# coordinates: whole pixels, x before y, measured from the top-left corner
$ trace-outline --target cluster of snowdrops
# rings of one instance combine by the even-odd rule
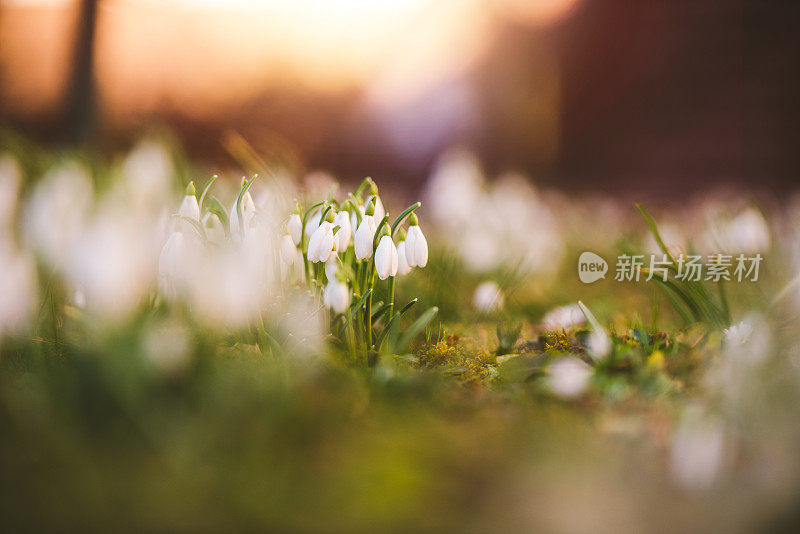
[[[341,203],[330,197],[305,208],[296,200],[294,212],[283,218],[258,211],[249,190],[254,178],[243,180],[238,196],[228,210],[208,193],[216,178],[211,178],[199,192],[191,182],[172,222],[173,226],[159,257],[159,290],[167,298],[187,298],[192,302],[192,287],[204,286],[202,266],[209,265],[209,259],[235,262],[239,278],[249,282],[240,288],[239,308],[247,314],[247,303],[257,307],[262,295],[279,294],[297,286],[304,286],[311,295],[331,311],[326,320],[330,330],[352,349],[377,350],[397,340],[399,319],[415,303],[416,298],[401,308],[395,306],[395,277],[406,275],[415,267],[425,267],[428,260],[428,245],[415,212],[421,203],[414,203],[392,221],[381,200],[375,182],[369,177]],[[373,292],[378,281],[386,281],[388,298],[373,309]],[[412,332],[417,332],[437,311],[433,307]],[[258,309],[250,309],[251,314],[258,315]],[[234,286],[222,291],[238,290]]]

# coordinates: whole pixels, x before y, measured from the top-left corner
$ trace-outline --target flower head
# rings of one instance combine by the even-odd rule
[[[347,211],[339,211],[334,218],[333,223],[334,227],[339,226],[339,228],[335,234],[336,250],[341,251],[346,250],[350,243],[352,230],[349,214]]]
[[[327,261],[333,250],[334,244],[333,226],[331,222],[323,221],[310,237],[308,248],[308,260],[314,263]]]
[[[383,235],[375,252],[375,268],[379,278],[383,281],[390,276],[394,276],[397,274],[399,261],[398,257],[398,253],[390,235]]]
[[[364,215],[355,235],[354,244],[355,252],[357,260],[362,260],[371,258],[373,253],[373,240],[376,229],[376,225],[374,221],[373,215]]]
[[[416,215],[412,213],[410,217],[410,224],[406,241],[405,249],[408,265],[412,267],[425,267],[428,259],[428,248],[427,241],[419,226]]]
[[[404,238],[397,244],[398,266],[397,275],[404,276],[409,273],[412,269],[412,267],[408,265],[406,253],[406,243]],[[404,235],[401,237],[405,237]]]
[[[280,256],[283,262],[287,265],[292,265],[295,259],[295,255],[296,247],[293,239],[291,235],[286,234],[281,238],[280,247]]]
[[[299,245],[302,235],[302,221],[300,215],[294,212],[289,218],[287,225],[290,236],[295,245]]]

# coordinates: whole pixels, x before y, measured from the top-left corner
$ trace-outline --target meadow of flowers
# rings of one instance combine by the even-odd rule
[[[721,191],[676,205],[653,202],[635,207],[633,199],[542,190],[525,175],[486,177],[477,158],[461,150],[444,154],[417,199],[383,193],[380,176],[345,184],[322,172],[298,177],[259,161],[242,163],[247,173],[196,169],[163,141],[147,139],[116,159],[56,154],[13,143],[0,156],[0,438],[1,520],[5,530],[253,530],[346,532],[415,531],[509,532],[780,531],[796,523],[800,500],[800,355],[796,332],[800,302],[800,222],[797,201]],[[685,258],[695,255],[762,256],[758,280],[680,277]],[[645,265],[631,272],[637,280],[614,280],[617,256],[656,255],[663,263],[663,279]],[[579,280],[576,261],[587,250],[610,261],[606,277],[587,285]]]

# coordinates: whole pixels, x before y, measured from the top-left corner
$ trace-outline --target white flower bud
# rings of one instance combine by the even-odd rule
[[[185,195],[178,212],[179,216],[195,220],[199,222],[200,220],[200,210],[198,201],[195,195]]]
[[[379,279],[384,280],[390,276],[396,276],[399,262],[397,250],[390,236],[384,235],[381,239],[375,253],[375,266]]]
[[[251,222],[255,216],[256,208],[252,197],[249,191],[246,191],[242,198],[242,217],[245,229],[249,227]],[[233,204],[230,211],[229,218],[230,230],[233,235],[238,235],[240,231],[239,227],[238,204],[238,196],[237,199]]]
[[[291,238],[295,245],[299,245],[302,235],[302,221],[300,215],[294,212],[289,218],[287,225]]]
[[[347,285],[333,278],[327,285],[323,293],[323,299],[324,303],[327,307],[332,309],[337,313],[343,313],[347,310],[350,303],[350,294]]]
[[[308,248],[308,260],[314,263],[327,261],[333,249],[334,243],[334,239],[331,222],[323,221],[310,237]]]
[[[355,235],[355,240],[354,245],[356,257],[358,260],[362,260],[371,258],[373,253],[373,240],[376,229],[376,225],[372,216],[364,215]]]
[[[162,248],[159,258],[158,266],[159,268],[159,286],[162,292],[168,296],[174,296],[176,281],[183,275],[183,267],[186,255],[186,244],[183,232],[177,231],[172,233]]]
[[[567,398],[572,398],[581,395],[588,387],[592,373],[591,368],[582,361],[574,358],[566,357],[558,360],[550,366],[549,370],[548,383],[549,389],[554,393],[559,396]]]
[[[308,218],[304,230],[306,235],[310,237],[316,230],[319,226],[321,219],[321,211],[318,210]]]
[[[427,241],[418,224],[409,226],[405,248],[408,265],[412,267],[425,267],[428,259],[428,248]]]
[[[281,238],[280,247],[280,256],[283,262],[287,265],[292,265],[294,261],[295,257],[295,252],[296,248],[295,244],[291,235],[287,234]]]

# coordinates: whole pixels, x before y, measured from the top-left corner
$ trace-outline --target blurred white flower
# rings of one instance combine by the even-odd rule
[[[302,235],[302,221],[300,215],[294,212],[289,218],[287,225],[291,238],[295,245],[299,245]]]
[[[226,239],[224,228],[217,214],[209,212],[204,215],[202,222],[206,235],[207,240],[212,243],[219,245],[224,244]]]
[[[24,329],[37,305],[37,280],[34,262],[27,254],[15,251],[9,245],[0,242],[0,293],[0,335],[6,332]]]
[[[708,488],[718,477],[722,468],[724,456],[724,429],[721,423],[714,418],[703,413],[703,410],[696,406],[691,406],[684,411],[674,435],[670,452],[670,468],[673,479],[684,488],[691,490],[698,490]]]
[[[726,344],[733,347],[745,345],[753,332],[753,327],[748,323],[742,321],[722,331],[725,337]]]
[[[543,325],[549,330],[558,330],[567,329],[584,324],[586,319],[577,303],[567,305],[556,308],[548,312],[544,317],[542,321]]]
[[[159,288],[164,295],[171,297],[175,297],[176,293],[176,282],[181,279],[184,273],[184,263],[187,258],[186,244],[183,232],[176,231],[171,234],[162,248],[159,258],[158,266]]]
[[[384,235],[380,240],[377,248],[375,252],[375,268],[379,278],[383,281],[390,276],[395,276],[397,273],[399,260],[397,250],[390,236]]]
[[[323,299],[326,306],[338,313],[343,313],[348,309],[350,302],[350,295],[347,285],[339,281],[335,277],[329,281],[323,292]]]
[[[587,389],[592,373],[592,369],[582,361],[574,358],[564,357],[558,360],[549,366],[547,384],[550,390],[557,395],[566,398],[572,398],[580,395]]]
[[[240,239],[242,234],[246,234],[247,230],[250,226],[254,219],[256,214],[256,208],[252,196],[248,190],[242,197],[241,205],[242,221],[244,225],[244,229],[240,232],[240,224],[238,212],[238,195],[231,208],[229,215],[229,222],[231,234],[236,238]]]
[[[504,299],[500,287],[493,281],[485,281],[476,287],[473,297],[473,305],[480,313],[490,313],[502,309],[504,305]]]
[[[416,219],[412,213],[412,222],[408,229],[405,248],[407,262],[410,267],[425,267],[428,259],[428,246],[427,241],[418,224],[414,224]]]
[[[362,260],[371,258],[373,253],[373,243],[374,235],[377,229],[373,217],[369,215],[364,215],[355,235],[354,244],[356,259]]]
[[[339,269],[339,258],[337,253],[333,252],[325,263],[325,274],[328,280],[334,280],[335,276]]]
[[[280,249],[280,256],[282,261],[287,265],[293,265],[295,257],[296,246],[291,235],[286,234],[281,238]]]
[[[308,246],[307,256],[309,261],[313,263],[321,262],[325,262],[330,256],[334,246],[334,237],[332,229],[332,223],[327,221],[323,221],[311,236]]]
[[[588,351],[595,360],[598,361],[605,359],[611,351],[612,343],[609,335],[604,332],[593,331],[588,335],[587,346]]]
[[[129,153],[123,162],[122,169],[126,197],[130,204],[139,208],[150,211],[158,208],[169,193],[169,185],[174,170],[171,157],[166,147],[161,143],[151,140],[142,140]]]
[[[64,267],[68,262],[76,241],[82,235],[92,203],[93,189],[91,181],[85,170],[76,164],[65,164],[49,170],[36,187],[25,208],[23,227],[23,233],[25,240],[33,245],[52,266]]]
[[[771,237],[769,227],[761,212],[751,206],[740,213],[732,219],[727,219],[721,216],[714,219],[701,240],[704,247],[708,253],[741,253],[752,254],[766,252],[771,246]]]

